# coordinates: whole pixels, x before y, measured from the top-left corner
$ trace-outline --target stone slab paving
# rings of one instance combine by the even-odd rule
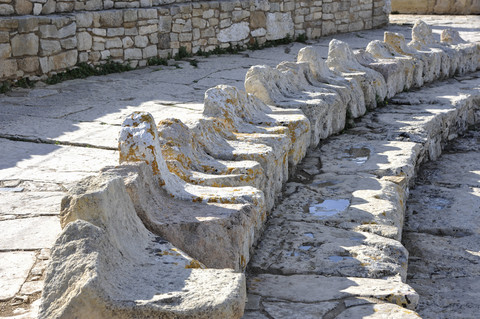
[[[219,84],[229,84],[242,88],[245,74],[249,67],[256,64],[276,65],[283,60],[293,61],[298,51],[304,44],[294,43],[258,51],[247,51],[240,54],[205,58],[198,58],[198,69],[185,62],[180,62],[178,67],[149,67],[125,73],[70,81],[50,86],[39,84],[33,89],[17,89],[0,97],[0,147],[3,151],[0,162],[0,230],[4,235],[0,240],[0,288],[0,317],[15,315],[19,318],[36,317],[34,312],[29,313],[28,305],[39,297],[38,289],[53,240],[61,229],[56,221],[62,195],[68,188],[81,178],[96,174],[102,167],[118,163],[117,138],[122,120],[135,109],[149,112],[158,120],[170,117],[177,117],[183,120],[199,118],[203,109],[204,90]],[[382,30],[363,31],[323,38],[310,43],[326,58],[330,39],[335,38],[347,42],[354,49],[363,49],[370,40],[382,39],[384,30],[402,33],[409,41],[411,24],[419,17],[403,16],[392,16],[392,21],[405,25],[393,24]],[[470,41],[480,40],[479,25],[479,16],[467,17],[424,17],[437,34],[445,27],[457,28],[463,38]],[[365,306],[363,301],[355,305],[363,310],[378,307],[377,303]],[[280,311],[277,305],[271,305],[272,311]],[[387,306],[383,311],[397,311]]]
[[[403,241],[410,253],[408,276],[407,282],[420,294],[418,312],[424,318],[478,318],[480,279],[480,171],[480,127],[451,143],[446,152],[438,161],[425,164],[421,170],[415,187],[411,192],[411,198],[408,203]]]

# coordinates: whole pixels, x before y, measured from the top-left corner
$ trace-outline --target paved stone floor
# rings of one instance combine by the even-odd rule
[[[403,241],[410,254],[409,259],[409,268],[407,282],[421,295],[418,311],[422,318],[472,318],[479,318],[480,300],[480,150],[480,125],[463,137],[456,140],[448,146],[439,160],[425,164],[420,171],[415,188],[411,191],[406,216]]]
[[[50,86],[39,84],[33,89],[16,89],[0,97],[0,147],[3,151],[0,156],[0,249],[0,317],[35,318],[35,306],[41,292],[42,274],[49,257],[49,250],[60,230],[58,215],[62,197],[70,186],[83,177],[95,174],[104,166],[113,165],[118,163],[117,136],[123,118],[134,110],[148,111],[158,120],[169,117],[177,117],[183,120],[193,119],[201,115],[203,95],[206,89],[219,84],[228,84],[243,88],[244,75],[250,66],[260,64],[274,66],[284,60],[293,61],[298,51],[304,44],[295,43],[258,51],[198,59],[198,67],[193,67],[187,62],[180,62],[178,67],[149,67],[119,74],[70,81]],[[370,40],[383,39],[384,30],[402,33],[409,39],[412,24],[418,16],[392,16],[392,22],[399,22],[385,28],[326,37],[310,43],[326,57],[329,42],[333,37],[345,41],[354,49],[363,49]],[[456,28],[465,39],[472,41],[480,40],[480,16],[466,17],[422,17],[432,26],[436,34],[446,27]]]

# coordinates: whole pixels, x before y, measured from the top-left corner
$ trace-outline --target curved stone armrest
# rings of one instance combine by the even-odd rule
[[[384,77],[387,87],[387,98],[390,98],[403,91],[411,88],[413,82],[414,68],[413,60],[404,59],[400,58],[396,58],[389,53],[389,57],[384,57],[383,55],[387,49],[385,44],[380,41],[373,41],[368,45],[366,50],[360,50],[354,53],[359,63],[380,73]],[[368,51],[370,50],[375,51],[378,49],[382,50],[380,55],[377,51],[376,57]]]
[[[424,79],[426,70],[428,69],[430,64],[429,61],[419,54],[418,51],[412,49],[408,47],[406,43],[405,38],[402,34],[391,32],[384,32],[384,41],[389,47],[393,49],[395,53],[401,56],[409,57],[413,59],[414,63],[414,74],[413,81],[414,79],[413,87],[419,87],[423,86],[425,80]]]
[[[451,66],[450,77],[457,73],[462,74],[469,72],[472,72],[480,68],[480,43],[470,43],[461,38],[458,31],[450,29],[446,29],[442,31],[440,39],[440,46],[441,48],[454,51],[453,56],[456,58],[451,61]]]

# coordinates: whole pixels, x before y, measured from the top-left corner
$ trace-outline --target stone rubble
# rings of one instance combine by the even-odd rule
[[[61,225],[64,229],[52,253],[52,260],[46,277],[39,318],[76,316],[160,316],[237,318],[243,315],[244,276],[224,268],[242,271],[249,261],[248,295],[257,300],[257,306],[247,307],[246,318],[257,312],[278,316],[293,307],[298,313],[318,311],[341,318],[350,318],[355,312],[389,314],[397,318],[417,316],[414,312],[403,310],[399,306],[414,310],[418,302],[418,294],[406,284],[408,252],[400,242],[405,210],[405,201],[419,163],[439,156],[445,142],[464,132],[469,124],[476,122],[478,92],[467,90],[459,97],[444,95],[437,98],[436,92],[458,92],[458,85],[440,84],[411,94],[394,96],[393,103],[356,121],[354,128],[319,145],[320,141],[346,128],[347,116],[344,88],[351,83],[361,88],[367,109],[382,107],[389,91],[383,75],[363,65],[346,43],[332,39],[326,64],[331,73],[321,71],[321,58],[305,49],[300,62],[283,62],[277,68],[253,67],[246,73],[245,86],[251,96],[231,86],[217,86],[206,91],[202,118],[185,124],[175,119],[162,120],[159,131],[152,114],[135,111],[124,120],[119,138],[120,166],[104,169],[100,175],[82,180],[62,201]],[[423,64],[422,84],[450,75],[442,72],[441,61],[449,66],[455,57],[437,48],[428,26],[420,21],[412,29],[412,41],[404,54]],[[272,208],[283,185],[308,148],[312,150],[298,167],[312,178],[287,184],[286,197],[273,211],[264,231],[267,213]],[[278,108],[303,110],[311,125],[296,110],[290,121],[253,122],[249,112],[264,113],[263,118],[278,112]],[[294,284],[304,291],[317,280],[320,291],[312,300],[292,291],[290,296],[276,286]],[[344,84],[338,91],[316,84],[323,74],[332,74]],[[480,66],[477,44],[469,44],[471,66],[456,69],[456,75]],[[159,252],[174,250],[177,260],[170,260],[160,271],[156,265]],[[237,173],[245,175],[226,184],[217,183],[216,175],[226,179],[238,167]],[[176,285],[192,286],[175,297],[164,295]],[[259,178],[249,178],[252,161],[260,164],[262,174]],[[344,293],[320,301],[317,297],[327,295],[325,284],[332,294],[340,288]],[[320,302],[319,306],[301,310],[300,303]],[[239,160],[238,166],[218,170],[214,168]],[[443,102],[434,106],[421,101],[426,97]],[[162,278],[177,276],[178,281],[169,283],[151,277]],[[412,72],[403,72],[403,84],[408,82]],[[478,87],[478,79],[473,79],[465,87]],[[298,132],[289,132],[300,123],[303,128]],[[205,268],[204,264],[214,269],[192,271],[191,268]],[[402,38],[397,36],[399,48],[405,48]],[[404,61],[399,57],[395,63],[405,68]],[[71,263],[76,266],[71,270],[63,271]],[[202,163],[214,163],[207,170]],[[252,247],[258,242],[255,253],[251,255]],[[196,297],[211,293],[205,300]],[[61,288],[69,281],[70,290]],[[224,298],[209,299],[220,293]],[[417,120],[412,115],[424,115]]]

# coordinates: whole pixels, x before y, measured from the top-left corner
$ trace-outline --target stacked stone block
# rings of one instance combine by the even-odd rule
[[[480,0],[428,0],[424,1],[408,0],[392,0],[392,11],[399,13],[412,14],[462,14],[460,15],[469,14],[480,14]]]
[[[360,0],[356,1],[334,0],[315,1],[295,0],[286,1],[272,0],[247,0],[195,2],[187,1],[109,1],[105,0],[71,1],[37,0],[40,2],[2,0],[0,6],[0,81],[18,79],[25,77],[36,80],[73,67],[79,63],[99,64],[111,59],[118,62],[128,63],[133,67],[146,65],[149,58],[175,56],[183,46],[187,52],[211,51],[216,48],[241,47],[287,38],[293,39],[303,35],[308,39],[336,33],[362,30],[380,26],[387,22],[388,4],[383,0]]]

